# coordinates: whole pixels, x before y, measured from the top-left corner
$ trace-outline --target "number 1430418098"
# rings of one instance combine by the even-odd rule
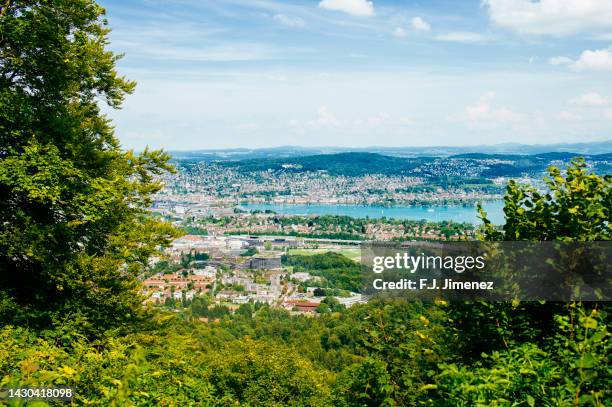
[[[60,400],[71,401],[75,394],[73,388],[69,387],[57,387],[53,388],[39,387],[17,387],[13,388],[0,388],[0,400],[14,400],[18,399],[27,400]]]

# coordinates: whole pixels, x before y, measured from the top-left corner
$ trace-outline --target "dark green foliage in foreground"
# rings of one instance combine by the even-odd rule
[[[612,218],[612,175],[600,176],[588,172],[584,160],[578,158],[573,160],[564,177],[559,169],[551,168],[546,182],[550,192],[543,194],[532,188],[519,185],[514,181],[509,182],[505,198],[504,212],[507,220],[502,231],[496,231],[486,217],[485,213],[480,209],[485,225],[485,239],[490,240],[504,240],[509,241],[520,240],[543,241],[555,240],[574,241],[595,241],[612,240],[611,223]]]
[[[51,337],[40,338],[31,331],[6,326],[0,330],[0,370],[4,373],[1,386],[46,385],[73,385],[79,390],[76,404],[109,405],[184,405],[209,404],[339,406],[420,405],[452,406],[461,405],[609,405],[609,371],[610,335],[607,330],[607,316],[601,311],[586,314],[577,306],[558,316],[555,329],[542,344],[523,342],[498,351],[489,352],[470,362],[465,361],[459,345],[464,340],[448,316],[450,304],[426,304],[395,301],[355,306],[341,313],[327,313],[315,318],[291,316],[285,311],[261,307],[253,313],[244,311],[224,316],[216,323],[190,322],[175,315],[160,315],[131,334],[118,336],[111,332],[93,342],[77,336],[63,343]]]
[[[150,217],[146,209],[151,203],[150,196],[162,187],[153,177],[167,170],[167,154],[156,151],[146,151],[139,155],[121,150],[108,119],[100,112],[99,101],[118,109],[126,94],[133,90],[135,84],[119,76],[114,69],[118,57],[106,50],[108,29],[103,18],[103,9],[92,0],[48,1],[15,0],[1,2],[0,16],[0,322],[45,328],[64,323],[65,319],[81,318],[81,328],[90,332],[129,323],[141,312],[138,284],[134,276],[143,271],[156,248],[177,234],[171,227]]]
[[[516,301],[512,303],[453,303],[449,308],[448,314],[462,339],[457,345],[461,351],[461,360],[474,369],[446,367],[467,381],[458,384],[466,386],[475,380],[483,390],[494,373],[502,380],[504,375],[515,374],[517,368],[532,376],[530,380],[520,380],[523,386],[514,392],[530,390],[530,400],[547,400],[550,405],[571,404],[597,404],[610,399],[609,388],[611,378],[609,368],[610,335],[608,331],[611,307],[605,303],[545,303]],[[576,158],[564,177],[557,168],[550,168],[547,183],[551,192],[542,195],[531,188],[519,185],[512,181],[508,184],[504,210],[507,221],[501,230],[495,230],[481,209],[485,226],[483,238],[487,240],[514,241],[526,240],[537,241],[557,240],[574,241],[610,240],[610,211],[612,200],[612,176],[602,177],[588,173],[582,160]],[[558,383],[565,383],[556,391],[544,391]],[[539,384],[542,390],[536,391]]]
[[[52,342],[38,339],[23,329],[7,327],[0,330],[0,370],[6,375],[1,386],[49,385],[71,385],[77,388],[76,405],[167,405],[180,406],[202,404],[226,405],[238,400],[256,405],[288,404],[316,406],[325,405],[330,398],[330,376],[323,370],[314,369],[313,364],[290,347],[261,340],[236,340],[227,335],[221,340],[214,340],[215,332],[203,324],[187,326],[173,316],[165,316],[158,319],[148,330],[116,338],[110,337],[90,343],[75,339],[68,347],[59,347]]]

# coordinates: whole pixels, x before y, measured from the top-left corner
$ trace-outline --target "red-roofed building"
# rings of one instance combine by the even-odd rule
[[[316,312],[316,308],[320,305],[319,303],[303,301],[290,300],[284,302],[283,306],[287,309],[291,310],[295,308],[300,311],[305,312]]]

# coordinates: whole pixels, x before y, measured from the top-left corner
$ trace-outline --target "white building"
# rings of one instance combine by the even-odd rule
[[[217,269],[215,267],[211,266],[207,266],[203,269],[193,269],[193,274],[197,276],[201,276],[213,279],[216,278],[217,273]]]
[[[360,294],[356,293],[351,293],[353,294],[349,297],[335,297],[338,301],[341,304],[348,308],[352,306],[353,305],[360,303],[365,303],[367,302],[367,298]]]
[[[232,297],[232,302],[235,304],[244,304],[248,303],[249,299],[249,297],[245,295],[241,295],[233,298]]]

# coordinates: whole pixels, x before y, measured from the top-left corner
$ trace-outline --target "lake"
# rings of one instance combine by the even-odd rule
[[[433,206],[384,206],[337,204],[270,204],[248,203],[240,206],[248,210],[271,210],[279,214],[300,215],[340,215],[361,218],[379,218],[383,217],[399,219],[438,221],[446,221],[451,220],[457,222],[479,223],[476,206],[447,205]],[[495,224],[504,224],[503,200],[484,203],[483,207],[488,214],[489,219]]]

